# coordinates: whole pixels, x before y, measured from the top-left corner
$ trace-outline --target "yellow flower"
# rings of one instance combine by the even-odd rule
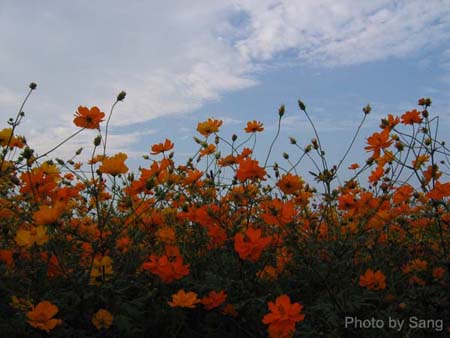
[[[198,123],[197,127],[197,131],[202,135],[206,137],[207,137],[212,134],[218,132],[221,125],[222,125],[223,121],[209,118],[207,121],[202,122]]]
[[[108,280],[109,278],[113,273],[113,263],[112,259],[108,256],[104,256],[102,257],[96,257],[94,260],[91,271],[90,276],[90,283],[92,284],[96,284],[98,278],[101,277],[105,280]]]
[[[15,239],[16,243],[20,246],[24,247],[29,248],[35,244],[38,245],[43,245],[48,241],[48,237],[45,226],[40,225],[36,227],[33,227],[29,230],[21,229],[17,231]]]
[[[12,128],[5,128],[1,130],[0,131],[0,146],[5,146],[9,143],[8,142],[12,137]]]
[[[127,159],[127,155],[121,152],[113,156],[103,159],[102,164],[99,168],[100,171],[105,174],[110,174],[114,176],[120,174],[124,174],[128,171],[128,167],[125,164],[125,160]]]
[[[11,307],[15,309],[23,312],[28,311],[33,307],[32,303],[29,299],[21,298],[20,298],[16,296],[12,296],[11,298],[11,302],[9,304]]]
[[[93,315],[92,320],[92,324],[99,330],[103,329],[107,329],[112,325],[113,319],[113,315],[108,311],[104,309],[100,309]]]

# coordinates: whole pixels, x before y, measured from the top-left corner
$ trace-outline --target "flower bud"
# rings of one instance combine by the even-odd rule
[[[31,90],[35,90],[37,86],[37,84],[33,82],[32,81],[29,85],[29,87]]]
[[[279,108],[279,109],[278,113],[280,118],[284,115],[285,111],[285,106],[283,105],[282,104]]]
[[[371,112],[372,108],[371,108],[370,104],[367,104],[363,109],[364,114],[367,115]]]
[[[299,99],[298,101],[298,105],[300,109],[300,110],[305,111],[306,109],[306,107],[304,103]]]
[[[289,137],[290,143],[294,145],[297,144],[297,140],[293,137]]]
[[[288,158],[289,160],[289,154],[285,152],[282,153],[283,158],[287,160]]]
[[[101,135],[99,135],[95,137],[94,140],[94,146],[96,146],[96,147],[100,145],[101,141]]]
[[[232,135],[232,140],[233,142],[237,140],[238,136],[235,134]]]
[[[124,100],[126,96],[126,92],[125,91],[121,91],[118,95],[117,97],[117,101],[122,101]]]

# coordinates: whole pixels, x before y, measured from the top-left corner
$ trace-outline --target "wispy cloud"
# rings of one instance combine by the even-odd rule
[[[230,2],[217,0],[155,2],[89,1],[85,0],[67,3],[57,1],[41,2],[4,0],[0,6],[0,30],[11,34],[0,34],[0,60],[1,64],[0,105],[10,108],[23,94],[22,86],[31,80],[38,82],[38,94],[33,103],[28,125],[24,124],[39,149],[47,149],[58,137],[67,135],[75,129],[70,127],[76,107],[97,105],[106,112],[117,93],[124,88],[128,94],[125,103],[120,105],[112,119],[112,127],[134,125],[156,118],[189,113],[212,101],[220,100],[223,94],[255,86],[259,83],[258,75],[266,69],[284,65],[310,63],[331,66],[347,65],[404,56],[423,48],[450,42],[450,5],[449,1],[431,0],[426,2],[415,0],[334,1],[330,0],[243,0]],[[133,132],[126,135],[110,136],[111,148],[130,148],[143,136]],[[91,142],[88,136],[79,138],[69,150]],[[8,117],[5,110],[0,110],[0,117],[3,121]],[[443,55],[443,64],[449,60],[448,53]]]

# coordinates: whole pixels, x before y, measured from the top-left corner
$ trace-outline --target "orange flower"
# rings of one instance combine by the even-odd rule
[[[384,174],[384,170],[383,167],[379,166],[374,170],[372,171],[370,176],[368,177],[368,181],[371,183],[375,183],[379,181],[383,175]]]
[[[210,310],[218,307],[224,303],[227,297],[225,291],[221,291],[218,293],[215,291],[210,291],[207,297],[201,298],[201,302],[204,306],[206,310]]]
[[[365,274],[360,276],[360,280],[359,284],[361,287],[365,287],[370,290],[381,290],[386,288],[385,275],[379,270],[375,272],[371,269],[367,269],[366,273]]]
[[[402,271],[405,273],[418,272],[427,270],[428,265],[427,261],[419,259],[415,259],[410,261],[402,267]]]
[[[119,174],[124,174],[128,171],[128,167],[124,163],[128,156],[124,153],[120,152],[112,157],[108,157],[102,160],[102,164],[99,168],[100,171],[105,174],[110,174],[114,176],[118,175]]]
[[[213,144],[209,144],[209,145],[203,148],[199,153],[200,157],[204,157],[202,156],[213,154],[216,150],[216,146]]]
[[[288,173],[289,174],[282,175],[281,179],[278,181],[276,185],[280,188],[280,190],[286,194],[292,194],[299,190],[303,187],[303,181],[299,176]]]
[[[432,274],[434,278],[439,280],[443,279],[444,276],[446,271],[443,267],[436,267],[435,269],[434,267]]]
[[[358,163],[354,163],[352,164],[347,168],[350,170],[355,170],[359,168],[360,167]]]
[[[201,301],[197,298],[197,294],[194,292],[187,292],[187,293],[182,289],[180,289],[177,293],[172,295],[172,302],[168,302],[168,304],[172,307],[180,307],[191,308],[195,308],[196,304],[200,302]]]
[[[239,255],[241,259],[247,259],[251,261],[256,262],[259,258],[265,248],[269,245],[272,240],[272,236],[265,237],[261,237],[262,230],[258,229],[248,228],[245,234],[246,236],[246,240],[244,240],[244,236],[240,233],[235,235],[235,250]]]
[[[269,309],[271,313],[265,315],[262,321],[265,324],[269,325],[268,329],[270,338],[288,338],[292,337],[295,331],[295,326],[298,321],[304,321],[305,315],[301,313],[303,306],[298,303],[291,303],[290,298],[286,295],[281,295],[273,302],[268,302]]]
[[[247,127],[244,129],[246,133],[250,133],[261,132],[264,130],[263,124],[262,123],[255,120],[247,122]]]
[[[111,326],[113,321],[113,317],[111,313],[108,311],[104,309],[100,309],[93,315],[92,320],[91,319],[93,325],[99,330],[103,329],[107,329]]]
[[[197,130],[200,134],[206,137],[207,137],[212,134],[218,132],[221,125],[222,125],[223,121],[209,118],[207,121],[202,122],[198,123]]]
[[[422,155],[418,155],[416,159],[412,161],[412,165],[414,169],[418,170],[419,169],[429,160],[430,156],[425,154],[420,154]]]
[[[389,114],[387,118],[382,120],[380,127],[383,129],[387,129],[392,130],[399,122],[400,124],[400,120],[396,115],[395,117],[391,114]]]
[[[100,127],[99,125],[103,120],[105,113],[101,112],[98,107],[95,106],[90,109],[86,108],[88,107],[79,106],[78,111],[74,114],[75,118],[73,121],[76,126],[88,129],[99,129]]]
[[[235,308],[233,304],[226,304],[223,309],[223,314],[226,315],[233,317],[237,317],[238,315],[238,313]]]
[[[417,123],[421,123],[422,122],[422,118],[420,116],[420,112],[414,109],[414,110],[406,112],[401,116],[401,122],[406,125]]]
[[[414,192],[414,188],[410,185],[408,184],[404,184],[396,189],[395,193],[393,195],[393,201],[395,204],[399,204],[405,202],[411,197],[413,192]]]
[[[62,324],[62,320],[53,318],[59,310],[57,306],[54,305],[48,301],[41,301],[37,306],[27,313],[28,323],[32,326],[39,329],[44,330],[48,332],[53,329],[58,325]]]
[[[168,226],[164,226],[157,230],[157,232],[156,235],[162,243],[171,243],[175,242],[176,238],[175,230],[172,228]]]
[[[170,283],[176,280],[180,279],[189,274],[189,264],[185,265],[183,264],[183,260],[178,251],[173,254],[165,255],[159,257],[155,255],[150,255],[150,262],[144,262],[142,266],[143,270],[150,270],[150,272],[159,276],[164,283]]]
[[[14,264],[13,254],[12,250],[6,249],[0,249],[0,262],[4,262],[7,266],[12,266],[13,262]]]
[[[436,182],[435,186],[434,187],[431,191],[427,193],[427,197],[432,199],[439,200],[450,196],[450,182],[444,183]]]
[[[45,225],[55,223],[59,218],[64,211],[64,207],[61,203],[57,203],[56,205],[51,207],[46,205],[40,206],[38,211],[34,212],[33,217],[33,219],[37,225]]]
[[[169,139],[166,139],[164,143],[161,143],[152,145],[151,150],[152,150],[151,154],[154,155],[173,149],[174,145]]]
[[[391,140],[389,140],[389,134],[390,130],[387,128],[382,131],[383,132],[377,133],[373,133],[367,140],[368,146],[365,147],[366,151],[373,151],[373,153],[372,158],[377,159],[380,155],[380,151],[389,147],[394,142]]]
[[[237,178],[241,181],[243,182],[250,178],[250,180],[263,179],[264,181],[264,175],[265,177],[266,173],[265,169],[260,167],[258,162],[259,161],[248,158],[249,159],[241,159],[239,162],[239,167],[236,173]]]

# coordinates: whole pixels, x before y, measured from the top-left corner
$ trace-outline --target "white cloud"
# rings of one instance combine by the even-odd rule
[[[349,0],[243,0],[231,2],[216,0],[151,2],[95,1],[60,2],[55,0],[46,2],[4,0],[0,6],[0,30],[9,34],[0,34],[0,61],[1,65],[0,104],[8,107],[23,95],[22,88],[30,81],[38,81],[38,89],[30,106],[29,123],[23,126],[39,150],[46,149],[58,138],[72,132],[73,113],[79,105],[89,106],[98,105],[106,113],[119,90],[125,89],[128,95],[124,103],[118,106],[111,122],[113,127],[139,123],[158,117],[170,116],[191,112],[210,101],[219,100],[224,93],[251,87],[258,83],[257,74],[268,67],[277,67],[286,61],[278,57],[289,51],[289,62],[308,62],[334,66],[366,62],[392,57],[401,57],[422,48],[449,41],[450,19],[450,5],[449,1],[391,0],[357,1]],[[130,147],[139,140],[140,134],[117,135],[117,147]],[[71,149],[92,141],[82,136]],[[0,120],[6,120],[6,111],[0,110]]]
[[[248,15],[247,28],[248,36],[236,44],[244,57],[253,60],[269,60],[278,54],[294,49],[302,61],[332,65],[345,65],[383,59],[387,57],[401,57],[422,47],[435,46],[441,42],[449,40],[448,35],[450,28],[450,2],[437,0],[424,2],[420,0],[393,1],[389,0],[357,1],[348,0],[338,1],[329,0],[317,1],[263,0],[238,0],[238,7]]]

